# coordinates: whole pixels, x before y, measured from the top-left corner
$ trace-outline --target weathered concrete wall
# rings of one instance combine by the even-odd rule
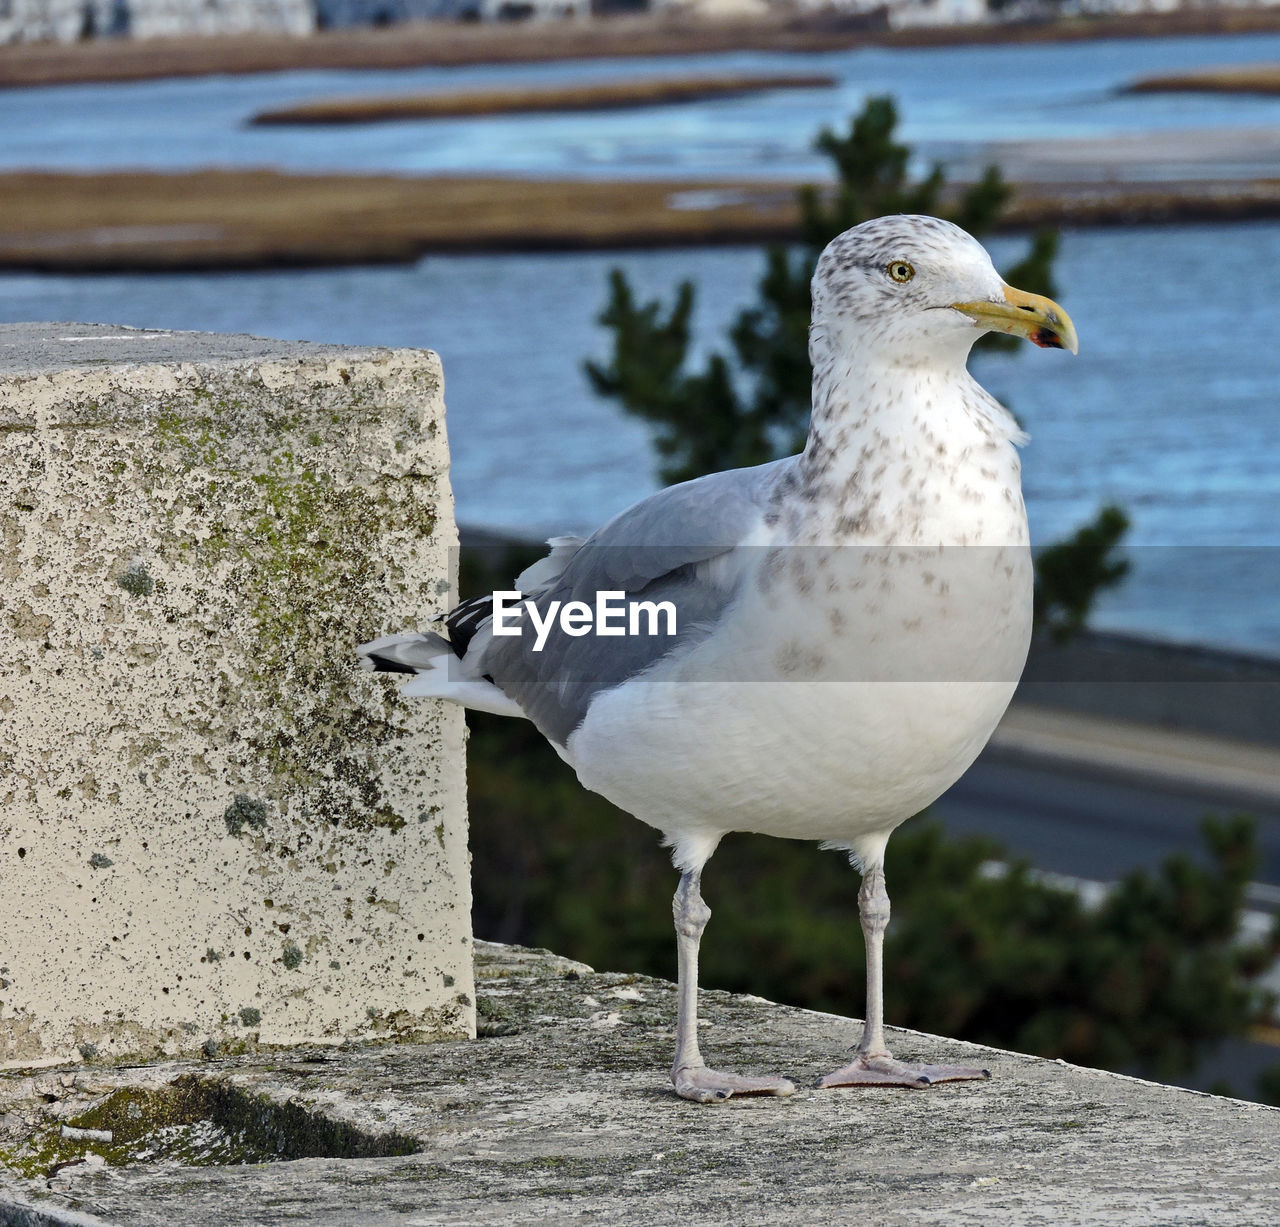
[[[242,338],[70,325],[0,327],[0,1064],[162,1054],[368,1035],[466,1036],[474,1029],[461,715],[400,700],[396,682],[360,672],[351,653],[356,642],[428,616],[446,600],[454,535],[438,358],[427,352],[336,348]]]
[[[166,1227],[177,1221],[244,1227],[289,1221],[316,1227],[430,1224],[644,1224],[650,1227],[762,1224],[869,1227],[1054,1227],[1105,1224],[1109,1227],[1250,1227],[1280,1222],[1280,1110],[893,1028],[889,1045],[904,1057],[989,1067],[991,1081],[939,1085],[930,1089],[809,1089],[813,1077],[842,1063],[861,1032],[855,1021],[710,990],[700,1000],[706,1058],[722,1069],[791,1075],[801,1088],[794,1096],[698,1105],[675,1098],[668,1079],[676,1007],[675,985],[641,976],[601,973],[552,955],[478,943],[477,973],[484,1038],[474,1043],[350,1047],[322,1063],[305,1052],[267,1062],[253,1056],[113,1071],[0,1075],[0,1222],[85,1227],[83,1211],[99,1226]],[[113,1130],[111,1141],[74,1135],[77,1126]]]

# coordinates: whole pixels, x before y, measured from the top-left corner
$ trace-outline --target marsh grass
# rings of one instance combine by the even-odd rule
[[[731,74],[725,75],[620,80],[551,87],[498,89],[376,97],[323,99],[259,113],[250,122],[255,125],[329,125],[471,117],[513,113],[546,113],[627,109],[682,104],[716,98],[723,99],[782,89],[819,89],[835,87],[837,79],[828,75],[800,74]]]
[[[1280,93],[1280,64],[1257,64],[1237,67],[1221,67],[1189,72],[1154,76],[1141,79],[1128,86],[1125,92],[1132,93],[1194,92],[1205,93],[1256,94],[1270,95]]]
[[[64,272],[172,271],[413,262],[428,252],[573,250],[671,247],[792,241],[799,236],[794,184],[785,182],[645,181],[614,182],[289,174],[267,170],[202,170],[187,172],[17,172],[0,175],[0,268]],[[1204,220],[1223,221],[1280,216],[1280,180],[1223,183],[1028,185],[1018,187],[1002,218],[1001,229],[1028,229],[1043,225],[1102,225]]]

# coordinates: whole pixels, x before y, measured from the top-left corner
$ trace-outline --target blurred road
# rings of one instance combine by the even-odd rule
[[[1203,856],[1198,824],[1204,815],[1249,812],[1259,819],[1258,834],[1264,857],[1258,881],[1272,886],[1276,892],[1254,891],[1249,903],[1264,910],[1280,911],[1280,808],[1244,807],[1227,798],[1214,799],[1180,790],[1155,789],[1151,785],[1083,775],[1078,768],[1014,762],[990,751],[929,811],[950,833],[988,836],[1000,842],[1011,854],[1027,859],[1038,868],[1075,877],[1105,881],[1115,880],[1131,869],[1156,866],[1169,853],[1180,850]]]
[[[1280,911],[1280,753],[1270,749],[1057,713],[1015,711],[987,750],[965,776],[930,809],[932,814],[949,832],[990,836],[1040,869],[1091,880],[1112,881],[1134,868],[1156,866],[1166,855],[1179,850],[1203,857],[1198,825],[1205,815],[1245,812],[1256,816],[1262,861],[1248,904],[1260,910]]]

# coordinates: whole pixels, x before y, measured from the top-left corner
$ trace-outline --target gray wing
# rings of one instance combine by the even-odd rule
[[[534,651],[535,631],[525,618],[521,635],[488,638],[474,666],[514,700],[545,735],[562,745],[581,722],[595,695],[620,685],[675,651],[680,651],[712,633],[737,593],[737,569],[704,565],[740,547],[760,525],[779,491],[793,480],[795,457],[756,467],[715,474],[665,489],[624,511],[571,552],[558,576],[537,576],[547,585],[531,596],[544,617],[554,601],[583,600],[594,608],[598,591],[620,591],[633,600],[670,602],[676,607],[676,634],[571,637],[555,626],[541,651]]]

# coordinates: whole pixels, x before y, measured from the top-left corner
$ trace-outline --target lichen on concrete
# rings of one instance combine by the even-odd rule
[[[252,798],[240,792],[224,812],[223,816],[227,831],[231,836],[239,836],[246,827],[256,831],[266,828],[269,811],[267,804],[261,800]]]
[[[0,366],[0,643],[12,675],[0,724],[0,868],[16,899],[5,929],[21,956],[0,999],[0,1065],[74,1054],[94,1044],[103,1060],[356,1035],[468,1035],[472,1026],[465,926],[469,908],[460,715],[400,699],[397,684],[358,671],[353,644],[428,617],[447,600],[454,534],[437,359],[427,352],[351,349],[79,325],[5,325]],[[444,838],[420,830],[416,816],[435,807]],[[426,970],[437,962],[459,978],[451,992]],[[261,1011],[262,1023],[250,1032],[237,1021],[244,1006]],[[417,944],[416,932],[438,934],[439,952]],[[364,1014],[371,1001],[383,1012],[376,1026]]]
[[[97,1097],[88,1108],[43,1123],[0,1153],[8,1170],[33,1181],[88,1162],[91,1170],[107,1167],[118,1169],[151,1164],[180,1165],[184,1167],[224,1167],[317,1157],[346,1158],[411,1154],[421,1148],[416,1139],[386,1131],[371,1133],[297,1105],[250,1093],[216,1078],[186,1073],[160,1084],[131,1084]]]
[[[136,559],[131,561],[125,572],[116,578],[116,584],[132,595],[138,597],[146,597],[151,595],[155,588],[155,582],[147,570],[145,563],[140,560]]]

